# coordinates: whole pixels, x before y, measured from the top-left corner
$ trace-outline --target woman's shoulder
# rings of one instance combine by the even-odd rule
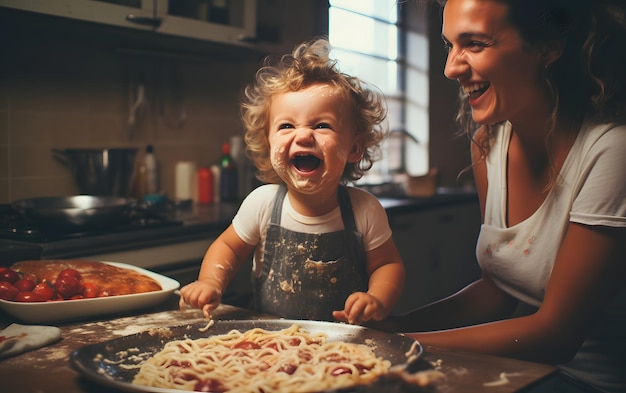
[[[586,146],[602,146],[608,148],[622,150],[622,151],[626,150],[626,124],[622,123],[610,123],[597,121],[593,119],[587,118],[581,128],[582,137],[583,141]]]

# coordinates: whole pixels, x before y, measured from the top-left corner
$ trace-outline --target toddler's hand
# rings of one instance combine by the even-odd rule
[[[180,293],[181,297],[179,303],[180,310],[183,310],[189,307],[201,309],[205,317],[210,318],[210,313],[219,306],[222,295],[221,287],[214,280],[203,280],[193,282],[181,288]]]
[[[358,325],[365,321],[372,319],[379,320],[383,319],[385,315],[385,310],[383,304],[376,298],[364,292],[357,292],[350,295],[346,301],[344,310],[333,311],[333,317],[339,321],[346,322],[353,324]]]

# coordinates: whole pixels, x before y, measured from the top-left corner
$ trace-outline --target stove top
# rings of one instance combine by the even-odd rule
[[[132,209],[124,219],[115,224],[102,227],[98,226],[79,226],[57,225],[53,223],[41,222],[25,216],[9,205],[0,205],[0,239],[10,240],[29,243],[48,243],[66,240],[87,238],[104,235],[114,234],[183,225],[183,222],[170,219],[160,211],[139,206]]]

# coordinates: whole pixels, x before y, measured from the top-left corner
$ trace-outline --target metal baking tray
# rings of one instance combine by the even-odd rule
[[[164,328],[151,329],[143,332],[81,347],[72,353],[70,359],[70,365],[84,377],[101,384],[128,392],[145,392],[166,393],[181,392],[181,390],[157,388],[135,385],[131,382],[138,369],[128,368],[141,363],[162,349],[166,342],[188,338],[195,339],[227,333],[233,329],[244,331],[254,328],[269,330],[281,330],[289,327],[295,323],[313,333],[324,332],[327,336],[327,342],[340,341],[372,345],[375,354],[390,361],[392,365],[409,366],[407,356],[416,341],[402,335],[384,332],[359,326],[340,323],[312,321],[280,319],[278,320],[236,320],[216,321],[214,326],[205,331],[200,331],[208,324],[200,323]],[[410,358],[411,362],[418,360],[424,349],[417,342],[417,352]],[[139,356],[131,356],[119,355],[129,353],[130,349]]]

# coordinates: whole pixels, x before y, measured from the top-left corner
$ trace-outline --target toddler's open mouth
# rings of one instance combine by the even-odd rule
[[[291,159],[292,163],[294,167],[298,170],[302,172],[309,172],[313,171],[319,167],[321,163],[321,160],[313,155],[307,154],[298,154]]]

